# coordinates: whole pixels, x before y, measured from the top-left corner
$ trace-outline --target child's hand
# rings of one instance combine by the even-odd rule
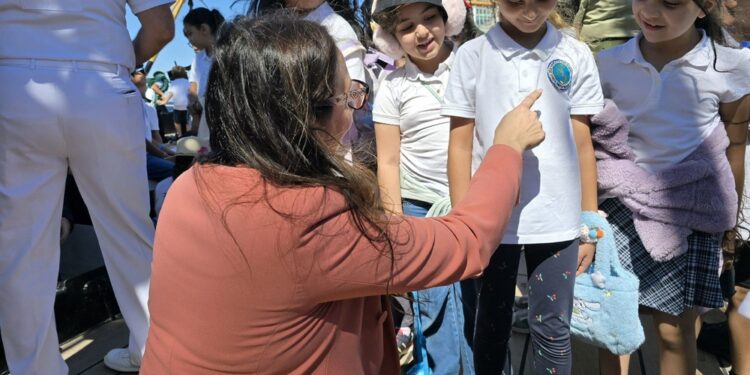
[[[593,261],[596,249],[596,243],[579,243],[578,266],[576,272],[576,276],[586,271]]]

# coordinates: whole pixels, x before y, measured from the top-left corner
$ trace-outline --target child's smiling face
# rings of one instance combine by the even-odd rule
[[[677,39],[693,29],[696,18],[706,17],[705,15],[697,4],[692,0],[632,0],[632,8],[635,19],[640,27],[644,37],[649,43],[657,43],[671,41]],[[712,5],[706,2],[707,7]]]
[[[425,3],[413,3],[404,6],[398,10],[398,19],[393,32],[401,47],[408,56],[413,60],[430,61],[438,57],[445,38],[445,23],[438,7]]]
[[[549,16],[554,11],[556,4],[556,0],[499,0],[502,22],[509,24],[522,33],[527,34],[537,33],[545,23]]]

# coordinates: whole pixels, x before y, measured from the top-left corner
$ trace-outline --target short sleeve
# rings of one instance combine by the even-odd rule
[[[603,107],[603,96],[600,78],[595,59],[588,46],[580,42],[581,56],[577,69],[573,73],[575,77],[570,90],[571,115],[594,115],[600,112]]]
[[[168,4],[170,5],[174,3],[174,0],[126,0],[131,9],[134,14],[138,14],[149,9],[154,8],[158,6]]]
[[[376,123],[380,123],[390,125],[400,125],[400,111],[398,103],[394,94],[394,83],[392,78],[386,78],[381,84],[375,97],[373,108],[373,121]],[[391,77],[396,74],[401,70],[391,73]]]
[[[726,47],[721,47],[717,46],[717,50],[724,52],[718,54],[718,60],[722,62],[717,64],[719,69],[719,73],[725,76],[725,90],[719,97],[721,103],[729,103],[737,101],[750,93],[750,49],[733,49]]]
[[[158,115],[156,111],[156,109],[149,105],[146,106],[148,124],[147,124],[152,131],[159,131]]]
[[[198,54],[195,54],[193,60],[191,64],[191,67],[188,74],[188,81],[191,82],[195,82],[197,85],[198,81],[197,72],[198,68],[197,63],[198,58]]]
[[[476,75],[479,69],[478,62],[480,57],[476,50],[477,44],[482,42],[484,38],[480,38],[464,45],[456,54],[450,77],[445,91],[441,114],[444,116],[453,116],[467,118],[475,118],[476,100],[475,101],[476,89]]]

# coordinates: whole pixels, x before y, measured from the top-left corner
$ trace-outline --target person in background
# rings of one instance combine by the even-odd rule
[[[173,38],[174,24],[170,10],[171,0],[51,1],[0,1],[0,34],[15,36],[0,43],[0,99],[0,261],[0,332],[10,372],[15,375],[63,375],[69,372],[60,352],[54,314],[54,306],[60,257],[60,224],[66,177],[69,167],[89,210],[116,298],[130,333],[128,347],[113,349],[104,357],[104,365],[118,371],[137,371],[144,351],[149,318],[146,302],[149,288],[154,227],[149,216],[149,194],[147,190],[143,132],[144,124],[141,95],[131,81],[132,72]],[[126,25],[125,6],[129,7],[140,21],[141,27],[132,41]]]
[[[581,0],[578,7],[573,24],[578,31],[579,38],[590,46],[591,50],[596,52],[624,43],[638,33],[639,29],[631,10],[631,0]]]
[[[532,92],[499,123],[492,146],[473,180],[470,195],[443,218],[419,218],[390,215],[382,211],[375,174],[363,166],[347,161],[341,141],[352,122],[353,111],[365,105],[364,89],[352,86],[343,56],[324,27],[308,21],[276,15],[264,17],[235,19],[220,30],[206,101],[206,117],[212,130],[211,151],[172,185],[161,212],[154,252],[153,282],[149,302],[153,318],[141,375],[184,374],[372,374],[395,375],[400,374],[388,294],[444,285],[481,274],[500,238],[503,228],[518,197],[522,151],[542,142],[545,136],[537,117],[530,109],[540,92]]]
[[[191,66],[189,77],[190,88],[188,98],[190,111],[193,118],[191,133],[199,138],[204,147],[208,147],[210,133],[205,121],[205,115],[202,110],[207,90],[207,82],[212,63],[212,59],[216,33],[224,21],[223,15],[217,10],[200,7],[190,10],[183,20],[183,31],[191,46],[197,51]]]
[[[162,180],[156,185],[154,193],[155,195],[155,206],[154,208],[157,220],[169,189],[175,180],[192,165],[194,160],[198,155],[201,148],[200,143],[196,137],[183,137],[178,140],[176,144],[176,150],[174,154],[174,166],[172,176],[166,178]]]
[[[188,80],[188,74],[184,67],[176,66],[169,71],[170,79],[170,86],[166,94],[156,102],[160,105],[166,105],[170,99],[173,100],[173,114],[175,126],[175,130],[178,137],[184,136],[187,132],[188,113],[187,110],[189,99],[190,82]]]
[[[157,112],[155,108],[148,104],[148,99],[145,98],[146,88],[146,81],[145,74],[140,71],[136,71],[132,76],[133,81],[143,97],[143,112],[145,123],[145,142],[147,174],[148,180],[153,181],[159,181],[170,176],[174,167],[174,162],[165,159],[170,156],[167,148],[164,144],[159,133],[159,128]]]

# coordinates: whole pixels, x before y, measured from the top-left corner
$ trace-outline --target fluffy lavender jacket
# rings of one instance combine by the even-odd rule
[[[632,211],[635,228],[646,249],[655,261],[666,261],[687,252],[687,238],[693,231],[719,233],[732,229],[736,223],[738,199],[735,189],[734,179],[726,154],[729,141],[724,126],[719,125],[703,143],[685,159],[669,168],[655,173],[650,173],[636,164],[634,154],[628,143],[629,123],[612,100],[606,100],[604,109],[590,120],[597,164],[599,194],[618,197],[622,203]]]

